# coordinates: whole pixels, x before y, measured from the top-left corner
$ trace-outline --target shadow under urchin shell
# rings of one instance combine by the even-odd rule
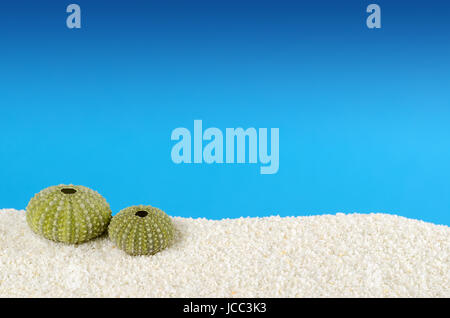
[[[34,232],[46,238],[54,241],[75,244],[82,243],[97,237],[105,232],[111,219],[111,210],[108,203],[99,193],[84,186],[64,185],[50,186],[36,194],[30,201],[26,209],[26,215],[27,223]]]
[[[150,206],[139,205],[126,208],[122,210],[112,218],[111,222],[108,228],[108,233],[110,238],[114,243],[118,247],[131,255],[153,255],[169,246],[173,239],[174,235],[174,227],[172,221],[168,215],[160,209]]]

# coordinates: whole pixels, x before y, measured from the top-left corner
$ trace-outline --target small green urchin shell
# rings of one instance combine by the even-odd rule
[[[75,244],[84,242],[94,238],[105,232],[111,219],[111,210],[108,203],[100,194],[95,191],[83,186],[66,185],[50,186],[36,194],[30,201],[26,209],[26,216],[27,222],[34,232],[47,238],[54,241]]]
[[[113,217],[108,229],[110,239],[121,249],[131,255],[152,255],[160,251],[168,246],[173,238],[174,234],[174,228],[170,217],[158,208],[142,205],[125,208]]]

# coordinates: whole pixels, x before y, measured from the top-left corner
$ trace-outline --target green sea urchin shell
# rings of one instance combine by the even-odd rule
[[[174,235],[174,228],[170,217],[165,213],[159,209],[149,206],[140,205],[126,208],[122,210],[113,217],[108,229],[110,239],[120,248],[129,254],[134,255],[148,255],[157,253],[168,246]]]
[[[30,201],[26,209],[26,218],[29,225],[34,232],[50,240],[74,244],[85,242],[100,235],[106,230],[111,219],[111,210],[108,203],[100,194],[95,191],[83,186],[66,185],[50,186],[36,194]]]

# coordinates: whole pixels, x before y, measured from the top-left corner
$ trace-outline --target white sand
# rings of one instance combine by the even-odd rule
[[[153,256],[132,257],[117,249],[105,236],[77,246],[51,242],[36,235],[27,227],[24,211],[0,210],[0,297],[268,297],[450,297],[450,228],[396,216],[383,214],[345,214],[302,217],[239,218],[217,221],[174,217],[174,223],[177,229],[176,240],[171,247]]]

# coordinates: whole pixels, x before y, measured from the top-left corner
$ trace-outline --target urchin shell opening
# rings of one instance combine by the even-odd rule
[[[137,216],[142,217],[146,217],[148,214],[148,212],[143,210],[139,211],[138,211],[134,214]]]
[[[61,192],[65,194],[73,194],[77,192],[77,190],[73,188],[65,188],[61,189]]]

